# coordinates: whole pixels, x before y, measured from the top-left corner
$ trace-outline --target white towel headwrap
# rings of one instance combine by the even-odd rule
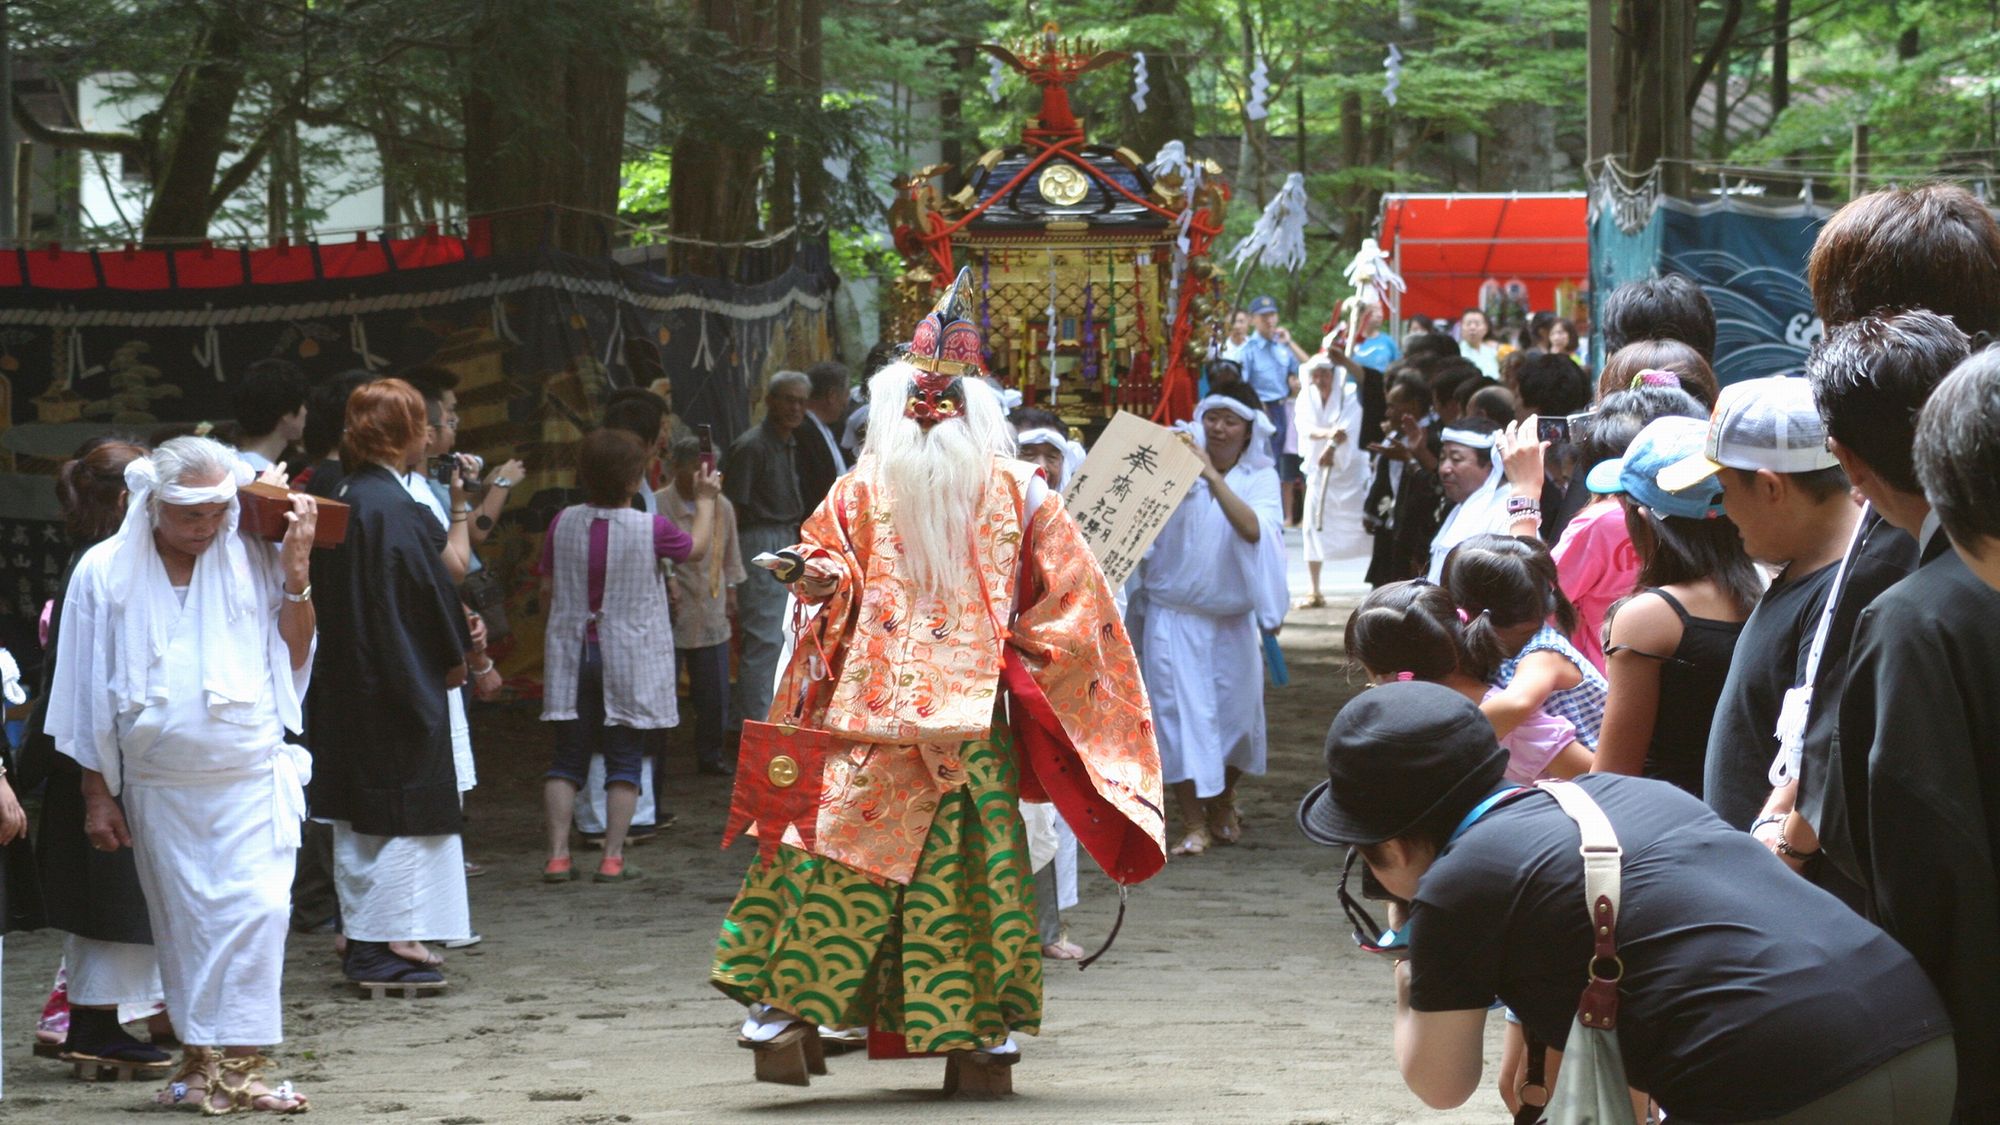
[[[266,623],[260,614],[266,593],[256,586],[249,545],[235,529],[242,512],[235,489],[250,482],[250,466],[230,457],[230,471],[214,484],[162,483],[151,457],[126,463],[126,489],[130,494],[112,573],[112,642],[118,649],[112,663],[112,693],[119,715],[130,715],[164,699],[164,689],[152,671],[166,651],[169,630],[183,611],[164,579],[166,569],[153,535],[152,495],[165,504],[229,504],[213,543],[196,558],[185,610],[200,615],[202,682],[211,715],[228,723],[248,723],[271,676],[266,666]]]
[[[1016,440],[1017,449],[1033,445],[1051,445],[1063,452],[1063,477],[1061,481],[1049,482],[1052,487],[1059,491],[1065,488],[1085,459],[1086,452],[1083,446],[1066,435],[1045,427],[1036,427],[1018,432]]]

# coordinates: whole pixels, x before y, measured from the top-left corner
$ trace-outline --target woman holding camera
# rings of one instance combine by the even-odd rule
[[[544,535],[540,571],[549,600],[543,721],[556,723],[555,752],[543,786],[550,853],[543,869],[544,882],[567,882],[577,877],[568,849],[575,799],[593,753],[604,755],[607,814],[602,858],[593,880],[620,883],[640,876],[625,866],[622,849],[638,801],[646,744],[643,732],[678,726],[673,626],[660,561],[699,562],[711,545],[720,477],[711,469],[696,476],[695,517],[689,529],[628,506],[641,485],[652,451],[631,433],[606,427],[587,434],[582,443],[578,478],[585,500],[558,513]]]

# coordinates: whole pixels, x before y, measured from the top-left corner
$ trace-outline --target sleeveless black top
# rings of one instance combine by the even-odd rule
[[[1684,631],[1671,657],[1640,653],[1662,661],[1657,713],[1642,775],[1666,781],[1700,798],[1703,794],[1705,758],[1710,729],[1743,623],[1695,617],[1667,590],[1649,587],[1643,591],[1660,597],[1677,615]]]

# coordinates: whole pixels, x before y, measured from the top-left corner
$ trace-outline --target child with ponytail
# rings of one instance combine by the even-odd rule
[[[1456,608],[1443,588],[1421,579],[1383,585],[1370,593],[1348,618],[1344,640],[1346,653],[1378,683],[1412,679],[1444,685],[1483,705],[1504,693],[1468,672]],[[1505,779],[1523,785],[1544,777],[1569,778],[1592,769],[1592,751],[1577,740],[1575,727],[1569,720],[1537,709],[1498,740],[1510,757]]]
[[[1559,586],[1556,566],[1547,548],[1536,539],[1482,533],[1463,541],[1445,560],[1444,588],[1457,608],[1469,674],[1501,690],[1481,706],[1502,738],[1542,710],[1572,722],[1578,740],[1594,751],[1599,739],[1608,692],[1605,678],[1569,641],[1566,634],[1576,627],[1576,611]]]

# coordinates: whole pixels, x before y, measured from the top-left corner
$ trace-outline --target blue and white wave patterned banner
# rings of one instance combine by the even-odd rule
[[[1643,227],[1628,234],[1619,228],[1612,206],[1594,206],[1590,228],[1593,312],[1616,285],[1651,276],[1681,273],[1700,284],[1713,305],[1717,320],[1716,373],[1721,384],[1802,371],[1811,344],[1823,333],[1805,282],[1805,263],[1826,214],[1795,204],[1775,208],[1733,199],[1698,205],[1662,198]]]

